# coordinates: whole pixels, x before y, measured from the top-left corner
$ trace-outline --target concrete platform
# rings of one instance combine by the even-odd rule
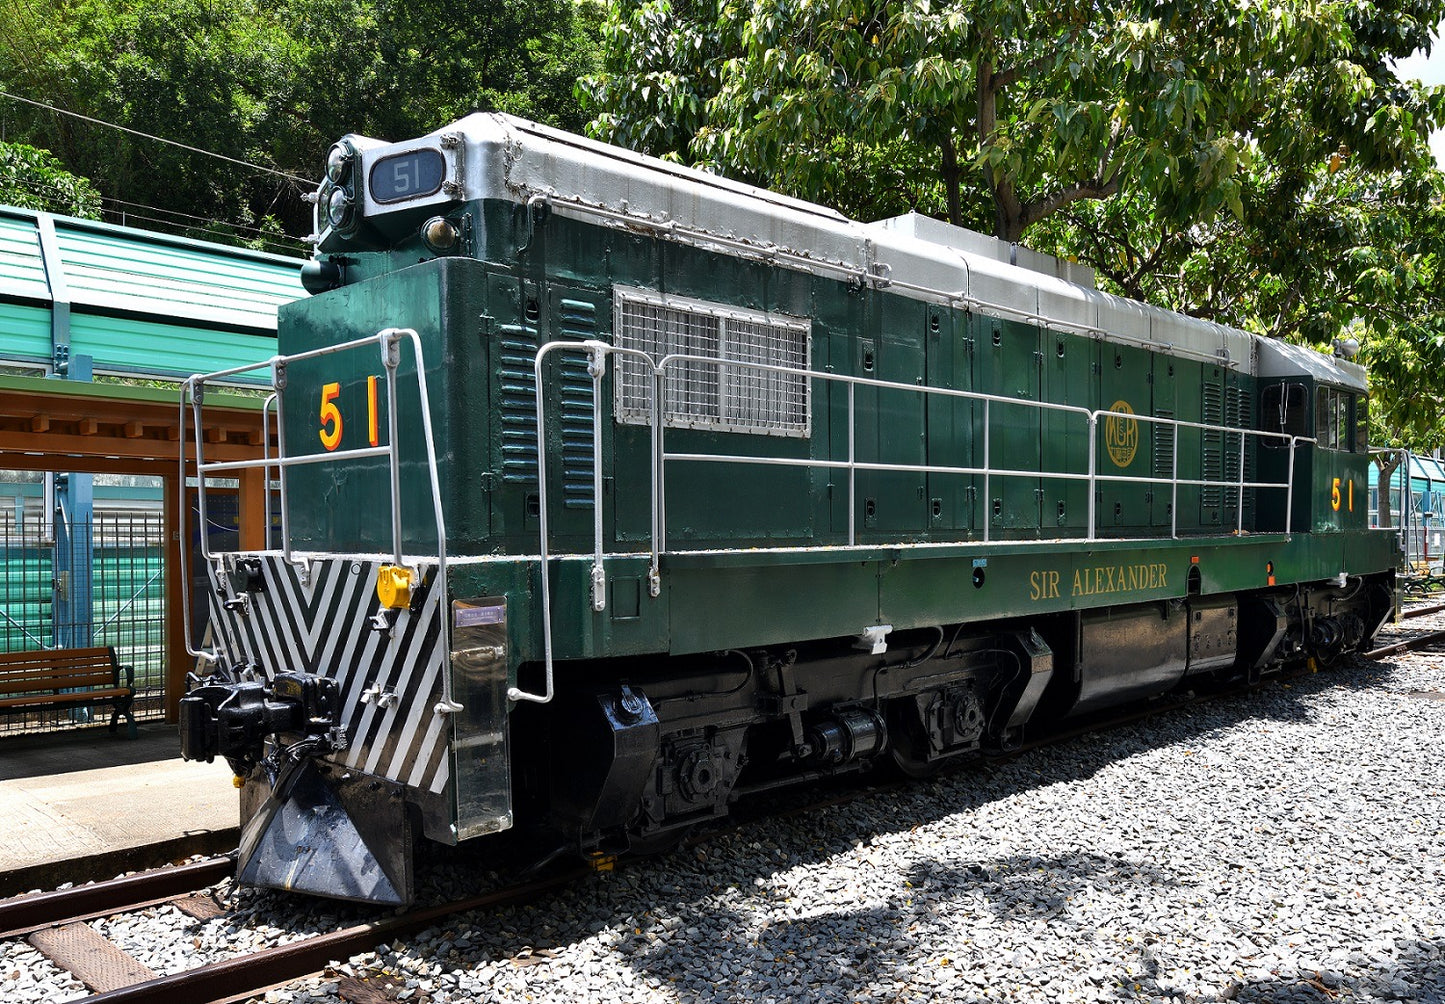
[[[85,727],[44,734],[0,737],[0,897],[63,884],[111,878],[124,871],[155,866],[201,853],[218,853],[234,849],[238,839],[238,799],[225,761],[208,764],[181,761],[175,726],[158,723],[141,724],[139,739],[128,739],[123,728],[113,735],[103,727]]]

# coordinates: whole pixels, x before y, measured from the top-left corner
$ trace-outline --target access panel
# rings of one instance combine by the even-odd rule
[[[975,410],[975,442],[988,441],[987,463],[995,473],[977,479],[982,519],[988,522],[992,538],[1032,538],[1040,534],[1042,491],[1038,474],[1041,458],[1041,419],[1038,407],[992,401],[987,409],[979,405]],[[1041,331],[1034,325],[978,315],[973,321],[975,336],[974,370],[976,390],[987,394],[1035,402],[1039,400],[1041,379]],[[976,450],[978,466],[984,466],[984,454]]]

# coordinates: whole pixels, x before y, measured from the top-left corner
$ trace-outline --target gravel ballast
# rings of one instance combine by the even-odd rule
[[[342,961],[328,974],[267,995],[267,1001],[336,1001],[355,996],[355,980],[391,982],[390,996],[411,1001],[973,1001],[1445,1001],[1445,659],[1408,653],[1379,664],[1356,660],[1341,668],[1212,702],[834,807],[751,824],[696,846],[585,879],[528,907],[458,919],[415,939]],[[123,946],[165,972],[284,939],[338,922],[337,903],[242,890],[231,894],[249,920],[196,922],[169,908],[124,920]],[[65,1000],[85,992],[26,945],[0,944],[0,1001]],[[443,869],[430,880],[456,896],[475,885],[464,869]]]

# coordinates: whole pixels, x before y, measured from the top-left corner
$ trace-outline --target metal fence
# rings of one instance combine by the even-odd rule
[[[160,512],[97,511],[91,521],[59,525],[34,512],[0,512],[0,652],[113,645],[120,664],[135,667],[136,718],[158,719],[164,716],[165,642],[164,519]],[[0,716],[0,734],[68,727],[110,715],[103,708],[45,710]]]

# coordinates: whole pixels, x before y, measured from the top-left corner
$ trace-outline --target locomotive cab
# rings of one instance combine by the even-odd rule
[[[1368,444],[1368,394],[1364,368],[1346,358],[1328,358],[1301,347],[1270,341],[1260,343],[1260,403],[1261,429],[1270,435],[1260,439],[1260,476],[1268,480],[1290,480],[1296,491],[1271,490],[1261,499],[1260,530],[1326,533],[1342,530],[1362,530],[1367,526]]]

